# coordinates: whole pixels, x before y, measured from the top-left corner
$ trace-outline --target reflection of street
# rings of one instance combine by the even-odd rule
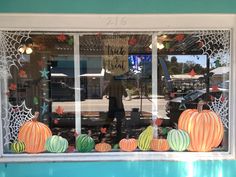
[[[104,98],[102,99],[87,99],[81,102],[81,110],[84,111],[96,111],[103,112],[101,111],[107,112],[108,110],[108,99]],[[150,113],[152,112],[152,101],[145,98],[143,98],[142,101],[142,109],[141,106],[141,100],[139,99],[135,99],[129,100],[129,101],[124,99],[123,101],[125,109],[125,111],[132,111],[133,108],[139,108],[139,111],[141,108],[143,112],[144,111]],[[53,102],[52,105],[52,110],[55,111],[55,109],[59,106],[63,107],[64,108],[64,112],[74,112],[75,110],[75,103],[73,102]],[[165,106],[167,102],[168,101],[162,98],[159,98],[158,101],[158,117],[163,118],[167,117],[166,116]]]

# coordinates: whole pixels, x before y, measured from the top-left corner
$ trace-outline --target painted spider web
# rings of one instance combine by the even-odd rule
[[[19,64],[21,67],[21,63],[20,60],[23,59],[23,55],[18,50],[21,46],[22,41],[27,39],[31,37],[29,36],[30,32],[22,31],[14,31],[16,32],[10,31],[0,31],[0,77],[2,77],[11,76],[10,69],[14,65],[17,69]]]
[[[3,127],[5,132],[4,133],[4,145],[10,144],[18,139],[19,128],[27,121],[29,121],[33,116],[31,112],[31,109],[27,108],[25,104],[25,101],[23,101],[21,105],[13,105],[9,103],[9,106],[7,110],[6,108],[3,114],[3,120],[4,124]]]
[[[228,104],[228,99],[226,98],[222,95],[218,98],[214,97],[212,102],[209,104],[208,105],[210,109],[211,110],[213,111],[220,116],[221,119],[224,126],[225,127],[228,129],[229,120],[228,119],[228,109],[229,111]]]
[[[230,50],[230,31],[224,30],[211,31],[207,30],[209,31],[200,31],[196,34],[196,38],[197,36],[199,40],[198,41],[200,45],[200,49],[201,49],[203,53],[201,54],[205,55],[209,55],[207,56],[211,59],[220,59],[222,63],[227,64],[228,58],[229,60]]]

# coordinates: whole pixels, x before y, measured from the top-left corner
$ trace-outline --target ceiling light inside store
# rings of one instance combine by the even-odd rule
[[[160,50],[164,48],[165,47],[163,43],[159,42],[157,42],[157,49],[161,49]],[[150,48],[152,49],[152,44],[150,44],[149,47]]]
[[[19,45],[18,51],[23,54],[23,53],[30,54],[34,51],[32,50],[33,42],[31,38],[26,38],[28,39],[23,39],[20,46]]]

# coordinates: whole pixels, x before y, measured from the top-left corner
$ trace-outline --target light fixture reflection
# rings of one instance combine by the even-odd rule
[[[160,50],[164,48],[165,47],[163,43],[159,42],[157,42],[157,49],[161,49]],[[152,44],[150,44],[149,47],[150,48],[152,49]]]
[[[25,46],[21,45],[18,50],[19,52],[23,54],[25,51]]]
[[[26,54],[31,54],[33,52],[32,48],[28,47],[26,49]]]
[[[19,52],[23,54],[23,53],[30,54],[33,52],[32,45],[33,47],[33,42],[31,38],[27,38],[27,39],[22,40],[21,44],[18,49]]]

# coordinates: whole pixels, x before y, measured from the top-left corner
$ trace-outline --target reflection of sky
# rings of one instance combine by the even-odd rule
[[[194,61],[194,63],[199,64],[203,67],[206,67],[206,57],[207,59],[206,55],[168,55],[168,59],[170,62],[171,58],[171,57],[175,56],[177,58],[177,62],[180,63],[186,63],[188,61]]]

